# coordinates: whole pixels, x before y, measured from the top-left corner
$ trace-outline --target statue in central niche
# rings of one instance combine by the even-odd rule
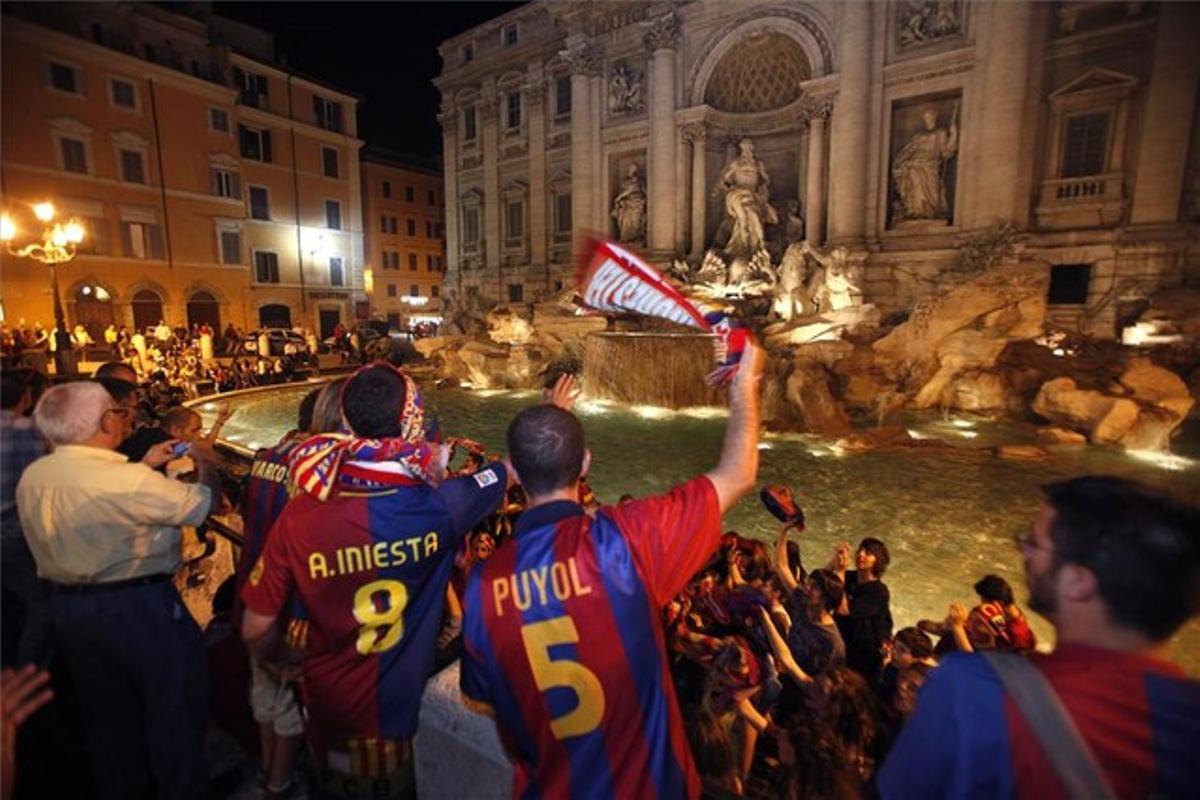
[[[738,144],[738,154],[727,163],[714,190],[714,196],[723,197],[730,234],[723,251],[728,259],[749,259],[765,247],[764,226],[778,223],[778,216],[769,203],[769,177],[761,160],[755,155],[753,142],[748,138],[742,138]]]

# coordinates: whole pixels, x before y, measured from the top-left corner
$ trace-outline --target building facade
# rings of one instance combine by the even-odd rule
[[[411,165],[380,151],[369,150],[362,155],[362,185],[367,262],[372,275],[370,292],[372,316],[385,318],[393,328],[416,322],[438,320],[445,264],[445,236],[443,208],[443,179],[441,173],[424,167]]]
[[[1151,292],[1197,274],[1200,252],[1195,234],[1200,214],[1200,126],[1197,122],[1200,17],[1194,4],[1098,2],[1033,3],[932,0],[859,3],[685,0],[681,2],[531,3],[443,43],[442,110],[448,241],[446,286],[514,302],[568,283],[583,231],[596,231],[633,244],[661,265],[679,257],[697,269],[709,248],[721,248],[750,202],[772,256],[797,237],[819,247],[846,246],[868,302],[903,309],[957,275],[991,259],[1034,258],[1051,264],[1051,323],[1107,337]]]
[[[75,260],[59,268],[60,291],[69,325],[84,323],[96,338],[108,323],[141,327],[163,319],[173,325],[206,322],[216,328],[302,325],[323,332],[366,313],[358,155],[362,142],[355,137],[356,98],[273,65],[273,41],[269,34],[210,14],[205,5],[103,4],[30,4],[5,8],[3,39],[3,187],[5,208],[23,229],[36,228],[27,206],[45,199],[85,223],[86,237]],[[4,254],[2,294],[6,321],[51,324],[53,304],[45,267]]]

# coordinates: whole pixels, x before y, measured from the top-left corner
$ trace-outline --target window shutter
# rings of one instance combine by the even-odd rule
[[[149,257],[156,259],[163,259],[165,255],[164,243],[161,226],[157,225],[147,225],[146,228],[149,241]]]
[[[263,130],[261,133],[262,145],[262,160],[266,163],[272,163],[271,146],[271,131],[267,130]]]
[[[120,224],[120,232],[122,243],[122,252],[127,257],[134,257],[131,235],[131,228],[129,222],[122,221]]]
[[[339,132],[342,132],[342,107],[340,103],[332,103],[332,112],[333,129]]]
[[[241,199],[242,195],[240,173],[235,172],[231,174],[232,197],[236,199]]]
[[[314,116],[319,126],[323,126],[322,99],[314,94],[313,99],[313,108]]]
[[[213,196],[221,196],[220,177],[219,171],[215,168],[210,168],[210,191]]]

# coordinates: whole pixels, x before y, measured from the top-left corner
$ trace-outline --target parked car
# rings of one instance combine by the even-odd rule
[[[242,349],[247,354],[258,354],[258,339],[265,329],[268,339],[270,352],[265,354],[270,356],[283,355],[286,343],[291,342],[296,345],[298,353],[307,353],[307,344],[304,337],[293,330],[280,328],[268,328],[247,333],[243,340]]]

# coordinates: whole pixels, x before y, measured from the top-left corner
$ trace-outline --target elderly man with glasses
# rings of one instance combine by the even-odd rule
[[[181,525],[200,525],[220,504],[219,479],[211,449],[192,447],[200,478],[194,485],[171,480],[153,469],[171,457],[172,441],[154,446],[138,464],[114,450],[129,433],[132,409],[116,403],[100,383],[85,381],[55,386],[38,402],[33,421],[53,446],[53,452],[28,466],[17,487],[17,504],[22,525],[41,577],[51,583],[50,607],[59,645],[79,694],[85,721],[97,798],[204,796],[205,772],[202,755],[207,708],[202,633],[186,611],[171,580],[181,561]]]

